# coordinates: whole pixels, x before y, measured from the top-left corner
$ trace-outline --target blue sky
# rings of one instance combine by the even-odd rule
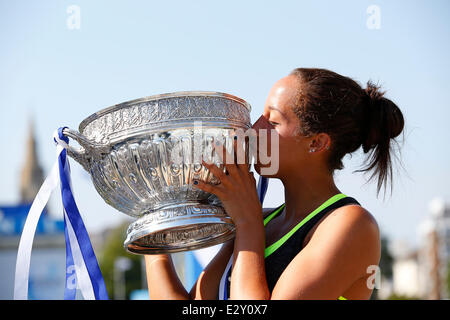
[[[404,169],[396,170],[392,197],[376,199],[375,183],[365,184],[365,176],[352,172],[360,167],[364,158],[358,153],[345,159],[346,168],[336,176],[338,186],[343,192],[356,198],[376,217],[383,232],[390,237],[417,243],[417,225],[427,214],[428,204],[437,195],[450,202],[449,100],[450,1],[323,1],[98,1],[67,1],[0,1],[0,151],[0,203],[5,204],[17,202],[20,171],[23,162],[24,146],[29,118],[33,117],[42,165],[47,173],[54,161],[53,131],[62,125],[76,129],[84,118],[101,109],[120,102],[155,94],[185,90],[207,90],[231,93],[247,100],[252,106],[251,120],[256,120],[262,112],[265,99],[273,83],[297,67],[323,67],[351,77],[363,84],[370,79],[379,82],[404,113],[406,124],[401,158]],[[81,167],[72,160],[73,182],[77,200],[88,230],[93,232],[127,218],[104,203]],[[276,206],[284,201],[280,183],[274,179],[271,183],[265,206]],[[80,7],[80,29],[70,30],[67,26],[67,9],[72,4]],[[380,29],[368,29],[366,22],[370,15],[366,11],[371,4],[380,8]],[[52,209],[59,216],[59,196],[57,192],[52,198]]]

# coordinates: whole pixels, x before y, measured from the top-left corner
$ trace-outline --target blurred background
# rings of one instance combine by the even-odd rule
[[[344,159],[345,169],[336,173],[336,181],[340,190],[356,199],[376,217],[382,233],[383,250],[380,264],[381,278],[373,293],[372,299],[448,299],[450,295],[450,152],[449,148],[450,88],[448,77],[450,69],[450,1],[384,1],[380,0],[314,1],[102,1],[72,0],[2,1],[0,7],[0,182],[0,299],[12,299],[17,248],[24,222],[32,201],[55,160],[55,147],[52,140],[53,131],[62,125],[75,129],[82,120],[98,110],[125,101],[155,94],[187,90],[219,91],[237,95],[252,104],[252,122],[261,115],[266,97],[273,83],[296,67],[313,67],[326,68],[353,78],[364,86],[369,79],[380,84],[405,115],[406,126],[403,137],[399,141],[401,155],[394,165],[393,191],[377,197],[375,183],[367,183],[367,176],[353,172],[363,166],[365,158],[361,150]],[[71,161],[73,187],[78,205],[93,244],[111,299],[148,299],[143,257],[126,253],[122,246],[127,226],[132,220],[106,204],[96,191],[88,175],[75,161]],[[39,223],[31,262],[29,299],[63,299],[65,277],[65,250],[60,191],[53,194]],[[173,254],[177,271],[188,291],[209,258],[218,250],[218,246],[194,252]],[[275,207],[284,202],[283,185],[277,180],[271,180],[264,207]]]

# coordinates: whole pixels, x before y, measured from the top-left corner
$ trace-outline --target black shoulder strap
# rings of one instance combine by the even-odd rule
[[[355,204],[360,205],[360,203],[355,199],[351,197],[345,197],[328,206],[322,210],[311,219],[302,226],[298,231],[300,231],[301,235],[301,242],[302,244],[304,239],[308,233],[320,220],[323,216],[331,211],[346,205],[351,204]]]

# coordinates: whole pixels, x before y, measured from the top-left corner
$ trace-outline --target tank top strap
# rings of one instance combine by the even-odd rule
[[[281,212],[285,205],[284,203],[277,208],[263,220],[264,226],[266,226],[268,222],[269,222],[277,215]]]
[[[317,215],[325,210],[332,205],[338,201],[347,197],[345,194],[340,193],[335,195],[330,198],[308,215],[280,239],[266,248],[265,251],[265,259],[269,256],[274,252],[282,245],[299,229],[305,224]],[[264,221],[264,226],[278,214],[284,206],[284,204],[278,208],[275,212],[267,217]]]

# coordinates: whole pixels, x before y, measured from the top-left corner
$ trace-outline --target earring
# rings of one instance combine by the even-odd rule
[[[311,148],[310,150],[309,148],[309,153],[312,153],[316,151],[315,149]]]

